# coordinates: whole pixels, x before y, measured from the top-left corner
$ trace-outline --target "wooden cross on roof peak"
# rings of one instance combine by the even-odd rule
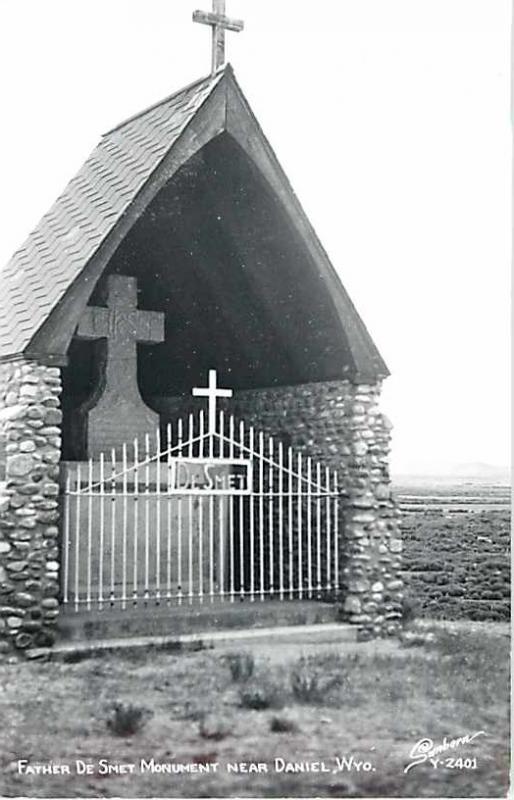
[[[244,22],[240,20],[232,19],[226,16],[225,0],[213,0],[213,7],[212,12],[205,12],[198,10],[193,13],[193,21],[212,26],[212,52],[211,73],[214,74],[221,67],[225,64],[225,30],[237,32],[243,31],[244,26]]]

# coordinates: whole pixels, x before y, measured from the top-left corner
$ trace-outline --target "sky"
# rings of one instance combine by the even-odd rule
[[[510,380],[509,375],[511,194],[510,61],[510,4],[505,0],[316,0],[227,0],[227,14],[245,20],[245,32],[227,35],[228,60],[324,246],[392,373],[384,384],[382,406],[393,425],[392,467],[395,472],[419,471],[470,462],[509,463]],[[2,111],[0,133],[0,261],[5,263],[83,162],[103,131],[210,71],[210,30],[190,22],[193,9],[211,9],[208,0],[0,0],[0,86]]]

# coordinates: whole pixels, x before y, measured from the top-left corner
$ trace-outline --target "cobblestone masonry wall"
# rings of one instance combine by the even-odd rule
[[[0,365],[0,437],[3,441],[2,456],[5,480],[0,483],[0,658],[37,646],[53,644],[55,622],[58,612],[59,572],[58,527],[59,464],[61,447],[60,370],[21,360]]]
[[[402,582],[400,577],[402,545],[399,532],[399,514],[391,497],[388,463],[390,435],[390,426],[378,408],[380,386],[355,385],[346,380],[269,389],[238,392],[232,402],[234,413],[268,434],[279,437],[282,441],[338,470],[343,494],[341,502],[344,522],[341,545],[344,555],[340,580],[343,589],[342,617],[361,628],[363,636],[393,634],[398,631],[403,599]],[[197,406],[188,397],[182,400],[158,398],[155,403],[165,418],[183,414]]]

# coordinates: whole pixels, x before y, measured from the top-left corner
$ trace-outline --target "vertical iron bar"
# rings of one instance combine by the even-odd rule
[[[294,553],[293,542],[293,498],[294,494],[293,475],[293,454],[292,449],[289,445],[288,450],[288,546],[289,550],[288,554],[289,566],[289,598],[293,600],[294,588],[294,578],[293,557]]]
[[[81,463],[78,461],[76,475],[76,508],[75,531],[75,611],[79,611],[79,578],[80,556],[80,531],[81,483]]]
[[[239,526],[239,562],[240,584],[240,597],[242,601],[245,595],[244,576],[244,509],[243,504],[244,496],[240,493],[238,497],[239,514],[239,518],[238,522]],[[239,457],[241,460],[244,456],[244,422],[240,420],[239,431]]]
[[[87,534],[87,562],[86,566],[87,572],[87,588],[86,593],[87,611],[91,610],[91,599],[92,555],[92,525],[93,503],[93,461],[90,457],[88,464],[88,487],[87,491],[88,497],[88,511]]]
[[[318,461],[316,465],[316,557],[317,583],[316,587],[318,600],[321,598],[321,544],[321,489],[321,465]],[[330,545],[327,539],[327,552],[330,552]]]
[[[191,493],[188,496],[188,575],[189,587],[188,592],[189,602],[191,605],[193,598],[193,499]]]
[[[172,594],[171,589],[171,563],[172,559],[171,552],[171,534],[172,524],[171,520],[172,508],[172,483],[173,479],[171,455],[172,445],[172,424],[168,423],[166,429],[166,483],[167,499],[166,546],[166,598],[168,605],[171,603]]]
[[[203,526],[204,522],[203,503],[204,499],[202,495],[198,495],[198,526],[199,530],[198,551],[198,569],[199,581],[198,594],[200,603],[203,603],[203,570],[204,566],[203,559]]]
[[[204,443],[205,431],[204,412],[202,408],[199,413],[199,451],[198,456],[203,459],[204,453]]]
[[[194,416],[190,412],[188,420],[188,456],[192,458],[194,455],[193,445],[194,431]]]
[[[270,435],[268,444],[269,450],[269,459],[268,488],[269,492],[268,503],[268,520],[269,560],[269,593],[272,597],[274,593],[274,523],[273,517],[274,511],[274,502],[273,493],[274,489],[273,480],[273,458],[274,444],[273,439]]]
[[[114,605],[116,597],[115,596],[115,565],[116,515],[116,455],[114,447],[111,451],[111,555],[110,596],[110,601],[111,605]]]
[[[232,495],[228,495],[227,497],[229,524],[229,534],[228,538],[229,556],[229,591],[230,601],[234,603],[235,584],[234,571],[235,567],[234,562],[234,512],[233,501],[234,499]]]
[[[156,463],[155,490],[154,494],[155,498],[155,521],[156,529],[155,544],[156,548],[155,561],[156,576],[155,587],[155,598],[156,604],[160,604],[161,594],[161,583],[160,579],[161,565],[161,472],[161,443],[160,428],[158,427],[156,431]]]
[[[264,602],[264,512],[264,437],[262,432],[259,432],[259,451],[258,455],[259,463],[259,478],[258,485],[259,507],[259,554],[260,600]]]
[[[209,521],[208,525],[209,531],[209,592],[210,602],[213,603],[214,599],[214,514],[214,497],[211,490],[208,497],[208,517]],[[214,460],[214,440],[215,432],[210,431],[209,436],[209,458]]]
[[[127,496],[128,490],[128,474],[127,451],[126,445],[124,442],[122,450],[123,489],[122,525],[123,527],[122,534],[122,609],[126,609],[127,591],[127,532],[128,520],[127,516],[128,510],[127,506],[128,500]]]
[[[64,553],[63,576],[63,604],[66,609],[69,599],[69,575],[70,543],[70,498],[71,480],[69,468],[66,475],[64,498]]]
[[[182,497],[179,493],[177,496],[177,514],[178,518],[177,529],[177,536],[178,540],[177,545],[177,593],[178,605],[182,605],[183,595],[183,589],[182,584],[183,580],[182,575]],[[178,421],[177,437],[178,435],[178,458],[181,459],[183,451],[183,421],[181,417]],[[179,464],[177,460],[176,468],[177,472]]]
[[[332,509],[331,486],[330,471],[328,467],[325,467],[324,482],[325,486],[324,490],[326,494],[325,506],[326,524],[327,559],[327,591],[330,591],[330,582],[331,564],[333,556],[331,539],[332,539],[331,523],[333,510]]]
[[[307,459],[307,543],[307,581],[308,595],[309,599],[312,599],[312,460],[310,456]]]
[[[334,510],[334,584],[336,596],[338,595],[339,587],[339,500],[338,479],[338,475],[335,470],[333,474]]]
[[[134,460],[134,474],[133,497],[133,523],[134,527],[133,532],[133,602],[136,606],[138,599],[138,533],[139,511],[139,463],[138,440],[136,437],[133,442]]]
[[[224,562],[226,550],[225,545],[225,540],[226,530],[224,516],[224,499],[221,494],[218,498],[218,523],[219,545],[218,589],[222,602],[224,599],[225,591],[225,566]],[[221,460],[224,456],[225,417],[224,411],[221,410],[219,416],[219,457]]]
[[[303,565],[302,542],[302,534],[303,536],[302,526],[302,454],[298,452],[297,461],[298,480],[297,489],[298,494],[297,499],[297,510],[298,516],[297,518],[298,530],[298,596],[301,600],[303,596]]]
[[[225,416],[223,410],[220,413],[220,429],[219,452],[219,457],[222,458],[224,457],[224,447],[225,425]]]
[[[193,601],[193,516],[193,512],[194,508],[193,503],[193,497],[190,493],[188,496],[188,532],[189,536],[188,543],[188,559],[189,581],[189,588],[188,595],[190,605]],[[193,449],[194,427],[194,421],[193,414],[189,414],[189,429],[188,434],[189,438],[188,451],[188,455],[191,459],[194,453]]]
[[[218,499],[219,504],[218,511],[219,539],[219,565],[218,572],[219,594],[223,602],[225,593],[224,588],[225,579],[224,568],[225,549],[224,544],[225,529],[224,510],[224,498],[221,494]]]
[[[211,492],[208,498],[208,517],[209,521],[208,525],[209,529],[209,594],[211,604],[214,600],[214,523],[214,498]],[[210,445],[213,445],[213,436],[210,439]],[[212,459],[212,451],[210,456]]]
[[[253,484],[252,486],[249,500],[250,512],[249,528],[250,544],[250,587],[251,601],[254,602],[255,598],[255,577],[254,573],[255,565],[254,519],[254,495]],[[254,427],[250,425],[249,440],[249,446],[251,458],[253,459],[254,451]]]
[[[279,594],[280,600],[284,600],[284,547],[283,534],[284,520],[283,509],[284,493],[283,488],[284,468],[283,445],[282,441],[278,442],[278,459],[279,463],[278,480],[278,494],[279,512],[278,516],[279,550]]]
[[[198,529],[199,533],[198,542],[198,553],[199,599],[200,603],[203,603],[203,580],[204,574],[203,551],[203,528],[204,520],[203,497],[200,493],[198,496]],[[203,459],[204,453],[204,438],[205,434],[204,415],[202,408],[199,415],[199,457]]]
[[[235,426],[235,422],[232,414],[229,419],[229,458],[232,459],[234,458],[234,446]]]
[[[234,603],[235,591],[235,578],[234,547],[234,496],[228,495],[229,527],[229,571],[230,601]],[[230,415],[229,422],[229,458],[234,459],[234,430],[235,428],[233,415]]]
[[[144,517],[145,531],[145,558],[144,567],[145,571],[144,582],[144,602],[147,603],[149,598],[149,550],[149,529],[150,525],[149,520],[150,486],[150,448],[149,435],[145,433],[145,513]]]
[[[104,552],[105,506],[105,457],[103,451],[100,455],[100,495],[99,548],[99,573],[98,577],[99,585],[99,594],[98,598],[99,602],[99,609],[103,610],[103,604],[104,558]]]

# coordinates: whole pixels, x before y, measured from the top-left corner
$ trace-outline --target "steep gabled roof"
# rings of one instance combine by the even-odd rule
[[[222,133],[228,133],[245,152],[281,203],[302,239],[310,259],[330,294],[351,354],[351,364],[345,375],[364,381],[372,381],[388,375],[388,370],[314,231],[235,79],[231,67],[227,65],[215,75],[199,81],[126,121],[105,135],[83,166],[25,242],[0,273],[0,360],[23,353],[64,364],[66,352],[81,314],[98,280],[117,247],[157,193],[189,158]]]
[[[199,81],[123,123],[105,135],[78,172],[26,240],[0,272],[0,357],[23,352],[37,331],[125,211],[153,171],[178,138],[222,76],[222,72]]]

